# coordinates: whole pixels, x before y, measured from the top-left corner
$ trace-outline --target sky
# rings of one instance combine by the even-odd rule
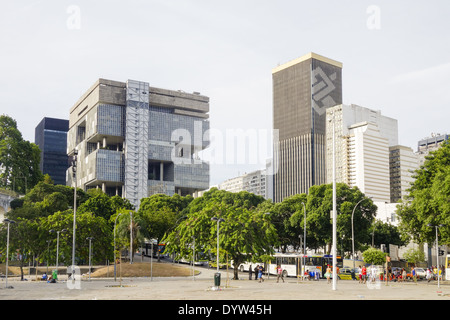
[[[68,119],[69,110],[84,92],[99,78],[123,81],[130,79],[149,82],[151,86],[188,92],[198,92],[210,98],[210,127],[218,138],[211,142],[213,151],[218,140],[222,146],[229,146],[228,132],[254,132],[259,146],[254,150],[250,146],[234,147],[235,156],[223,161],[214,160],[211,164],[211,185],[253,170],[263,169],[271,151],[263,146],[266,135],[272,129],[272,68],[312,52],[343,62],[343,104],[355,104],[379,111],[384,115],[398,120],[399,143],[417,150],[417,141],[435,133],[449,133],[450,105],[450,2],[446,0],[415,1],[347,0],[332,1],[270,0],[219,1],[208,0],[161,0],[27,1],[4,1],[0,6],[0,114],[5,114],[16,120],[24,139],[34,142],[34,129],[44,117]],[[249,154],[238,159],[243,147],[247,153],[258,152],[256,160]]]

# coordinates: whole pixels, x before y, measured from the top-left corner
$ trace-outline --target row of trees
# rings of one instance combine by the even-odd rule
[[[221,219],[219,240],[222,254],[238,264],[250,256],[259,258],[273,254],[273,247],[285,251],[289,248],[300,249],[306,224],[306,244],[308,249],[321,249],[327,253],[331,251],[331,235],[332,185],[327,185],[312,186],[307,194],[295,195],[275,204],[248,192],[233,193],[212,189],[199,198],[157,195],[142,199],[140,208],[136,211],[128,201],[117,196],[110,197],[97,190],[84,191],[77,189],[76,254],[78,262],[82,263],[88,260],[88,237],[94,237],[94,262],[111,260],[113,256],[114,233],[118,234],[116,242],[118,248],[131,247],[133,253],[145,239],[154,239],[167,244],[167,251],[181,257],[191,256],[193,251],[214,255],[217,242],[217,222],[211,218]],[[450,209],[450,143],[446,143],[440,149],[429,156],[424,166],[416,171],[416,180],[411,188],[409,198],[399,205],[400,229],[375,219],[376,205],[357,188],[350,188],[344,184],[337,184],[337,216],[338,252],[349,257],[354,240],[355,250],[364,251],[373,243],[377,248],[382,244],[395,244],[401,246],[412,240],[419,243],[433,243],[435,234],[432,225],[445,225],[440,230],[440,243],[449,243]],[[56,254],[56,236],[49,231],[67,231],[60,234],[60,262],[67,264],[71,262],[73,214],[72,206],[74,189],[70,187],[54,185],[50,179],[39,174],[34,160],[40,158],[35,154],[27,156],[23,152],[34,147],[26,147],[14,121],[3,115],[0,119],[0,163],[1,171],[0,182],[6,185],[22,174],[26,174],[28,187],[16,181],[16,190],[28,191],[25,197],[14,201],[7,217],[17,222],[11,230],[11,252],[18,252],[22,265],[33,256],[41,262],[47,261],[54,262]],[[34,159],[32,164],[18,166],[15,162],[20,157],[27,159]],[[6,239],[6,228],[4,224],[0,229],[1,238]],[[131,230],[133,234],[133,244],[128,243]],[[352,219],[354,227],[354,239],[352,237]]]
[[[116,224],[116,248],[131,248],[134,253],[147,238],[167,243],[167,251],[180,257],[190,257],[193,250],[215,256],[217,241],[217,224],[212,218],[225,219],[220,225],[220,249],[238,265],[250,256],[259,258],[273,254],[273,247],[286,251],[289,246],[299,247],[303,236],[306,208],[306,242],[309,249],[323,248],[329,253],[331,238],[331,223],[330,216],[332,191],[331,185],[313,186],[309,194],[296,195],[276,204],[248,192],[235,193],[214,189],[195,199],[190,196],[182,197],[178,195],[170,196],[159,194],[142,199],[140,207],[136,212],[128,201],[118,196],[110,197],[96,189],[87,192],[77,189],[76,256],[78,264],[88,262],[88,237],[94,237],[94,263],[113,259],[114,228]],[[22,266],[33,258],[39,261],[54,263],[56,259],[56,234],[49,231],[60,231],[59,262],[70,265],[72,256],[73,216],[73,187],[54,185],[47,179],[39,183],[23,197],[12,202],[12,209],[6,216],[17,223],[11,227],[10,238],[11,252],[18,252]],[[351,215],[354,210],[355,249],[364,249],[372,239],[366,236],[371,233],[376,208],[370,199],[366,198],[357,188],[350,189],[344,184],[338,184],[337,193],[339,217],[338,224],[339,249],[341,253],[351,252]],[[385,227],[386,231],[378,226],[375,235],[383,235],[383,242],[400,242],[399,234]],[[4,223],[0,229],[0,237],[6,239],[6,226]],[[130,245],[130,229],[133,233],[133,243]],[[0,245],[5,246],[6,241]]]

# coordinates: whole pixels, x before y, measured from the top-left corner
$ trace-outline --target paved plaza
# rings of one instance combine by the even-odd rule
[[[441,281],[439,289],[436,281],[424,281],[400,283],[394,282],[387,283],[381,282],[370,284],[360,284],[356,281],[348,280],[337,280],[337,290],[332,290],[332,285],[325,280],[315,281],[299,281],[295,278],[289,278],[282,282],[276,283],[276,276],[271,276],[262,283],[255,280],[249,280],[247,273],[240,273],[241,280],[232,280],[232,269],[228,273],[221,269],[221,285],[218,291],[214,286],[214,274],[216,270],[205,268],[195,268],[201,273],[194,277],[153,278],[145,277],[140,278],[104,279],[93,278],[89,280],[85,275],[76,288],[62,275],[57,283],[50,283],[33,280],[33,275],[25,282],[16,277],[8,277],[8,286],[13,288],[5,288],[5,279],[0,280],[0,300],[253,300],[257,301],[266,300],[437,300],[450,300],[450,283]]]

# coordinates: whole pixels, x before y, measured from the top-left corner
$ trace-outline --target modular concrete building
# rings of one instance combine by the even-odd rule
[[[68,169],[66,177],[68,186],[73,184],[76,176],[76,186],[84,189],[101,188],[106,194],[119,195],[128,199],[137,209],[142,198],[158,193],[172,195],[176,193],[181,195],[194,194],[209,187],[209,165],[199,159],[198,153],[209,146],[208,130],[209,126],[209,98],[196,92],[190,93],[153,87],[146,82],[130,80],[123,82],[99,79],[75,104],[70,110],[69,129],[67,140],[67,152],[70,157],[77,153],[75,164],[76,175],[73,175],[74,165]]]

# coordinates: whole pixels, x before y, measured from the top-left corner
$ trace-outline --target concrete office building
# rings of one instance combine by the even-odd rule
[[[419,161],[419,167],[423,165],[426,159],[425,158],[431,151],[435,151],[436,150],[440,147],[442,143],[449,140],[449,136],[448,134],[432,133],[430,137],[425,138],[418,141],[418,146],[417,153]]]
[[[35,144],[38,145],[41,150],[40,161],[40,169],[43,174],[48,174],[56,184],[66,185],[66,171],[69,165],[68,162],[68,158],[66,150],[67,146],[67,134],[69,126],[69,121],[64,119],[60,119],[44,117],[35,129]]]
[[[274,176],[273,197],[274,202],[280,202],[285,198],[295,194],[307,193],[312,185],[318,185],[326,182],[325,157],[326,109],[336,105],[342,104],[342,63],[327,58],[314,53],[309,54],[277,67],[272,70],[273,86],[273,130],[278,130],[279,140],[274,142],[274,166],[277,170]]]
[[[397,145],[389,147],[390,187],[390,193],[391,197],[390,202],[395,203],[402,199],[408,195],[408,190],[414,181],[413,175],[415,170],[419,169],[418,156],[410,147]]]
[[[198,152],[209,146],[209,138],[206,133],[209,128],[209,98],[198,93],[188,93],[151,87],[148,83],[130,80],[123,82],[99,79],[75,104],[70,110],[69,129],[67,143],[67,152],[71,157],[77,149],[77,165],[76,186],[86,190],[92,188],[101,188],[106,194],[125,196],[137,209],[142,198],[158,193],[172,195],[176,193],[181,195],[194,194],[209,187],[209,165],[198,158]],[[73,185],[72,168],[67,169],[67,185]]]
[[[327,109],[326,138],[326,156],[327,176],[326,183],[332,183],[333,143],[333,120],[335,131],[335,150],[336,182],[343,182],[352,187],[356,186],[369,197],[373,197],[374,201],[390,202],[390,196],[389,146],[398,144],[398,125],[397,120],[384,116],[380,112],[352,104],[353,105],[338,105]]]
[[[218,189],[233,192],[247,191],[254,194],[267,198],[268,194],[267,183],[266,184],[267,179],[266,170],[259,170],[229,179],[223,182],[218,185]]]

